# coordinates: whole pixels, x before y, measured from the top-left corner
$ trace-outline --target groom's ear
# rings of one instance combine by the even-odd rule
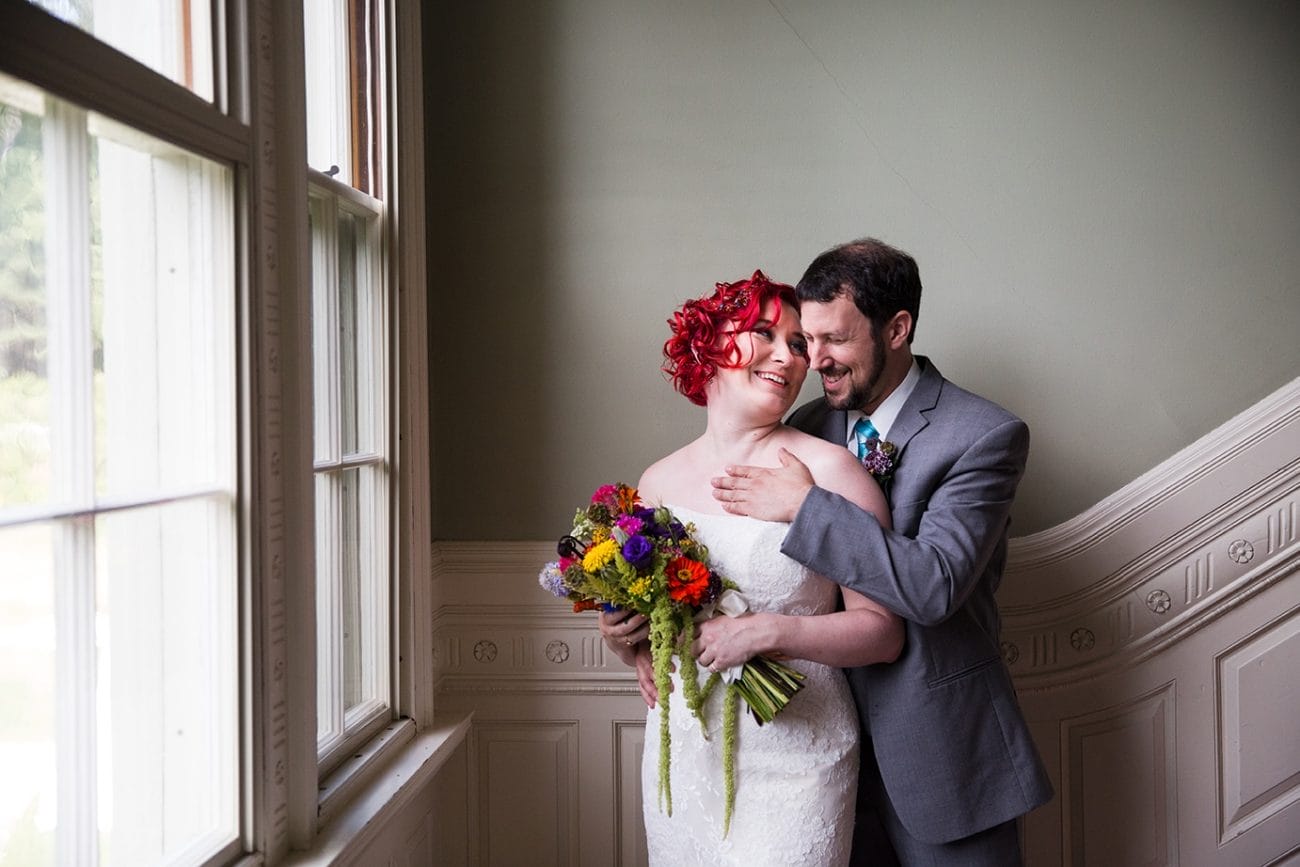
[[[900,349],[908,343],[913,327],[913,318],[910,312],[906,310],[898,310],[887,322],[884,329],[884,341],[889,349],[894,350]]]

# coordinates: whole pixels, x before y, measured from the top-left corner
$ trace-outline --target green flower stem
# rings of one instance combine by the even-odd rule
[[[670,755],[671,737],[669,723],[669,700],[671,689],[671,662],[676,630],[671,602],[665,595],[658,600],[651,612],[650,640],[660,722],[660,737],[658,799],[660,808],[665,810],[669,817],[672,813],[672,805],[670,777]]]
[[[746,702],[756,722],[760,725],[771,721],[802,687],[803,675],[796,670],[763,656],[758,656],[746,663],[738,680],[735,685]]]
[[[700,693],[700,697],[699,702],[702,708],[707,701],[714,689],[722,680],[721,674],[717,673],[712,673],[702,689]]]
[[[724,696],[723,739],[724,799],[724,838],[728,835],[735,802],[736,783],[735,774],[735,762],[738,721],[739,690],[729,687]]]
[[[701,724],[702,731],[704,730],[703,703],[707,695],[701,691],[698,678],[698,667],[690,648],[695,636],[695,625],[693,619],[688,617],[684,619],[680,642],[683,649],[679,656],[679,672],[682,683],[683,695],[692,714]]]

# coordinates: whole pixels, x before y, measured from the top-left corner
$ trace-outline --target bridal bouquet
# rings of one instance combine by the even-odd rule
[[[698,665],[691,651],[696,622],[722,613],[736,615],[747,609],[734,584],[710,569],[707,548],[694,538],[695,526],[678,521],[667,507],[650,508],[641,503],[636,489],[621,483],[598,487],[587,506],[577,511],[571,532],[560,539],[556,550],[560,560],[546,564],[539,576],[540,585],[558,597],[572,601],[575,612],[599,608],[631,610],[649,617],[650,641],[660,712],[659,795],[671,816],[668,712],[672,656],[677,653],[684,697],[690,710],[701,722],[703,705],[717,684],[725,679],[723,764],[726,782],[726,822],[728,826],[734,798],[734,755],[738,700],[743,698],[758,725],[771,721],[802,687],[803,674],[769,658],[757,656],[725,677],[714,672],[702,687],[699,682]]]

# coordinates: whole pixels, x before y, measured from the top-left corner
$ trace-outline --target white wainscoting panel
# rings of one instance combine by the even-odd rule
[[[470,750],[476,761],[471,801],[476,805],[478,851],[484,863],[491,865],[517,863],[512,838],[527,840],[531,863],[541,865],[573,864],[578,858],[577,761],[579,747],[576,721],[515,720],[483,722],[470,733]]]
[[[1031,537],[1015,539],[999,600],[1003,610],[1003,652],[1034,735],[1056,785],[1057,798],[1025,818],[1023,834],[1028,865],[1235,867],[1300,863],[1300,613],[1300,378],[1073,520]],[[442,848],[456,832],[466,835],[456,863],[645,864],[638,781],[645,711],[630,671],[603,649],[592,613],[575,615],[536,586],[536,572],[553,554],[551,542],[458,542],[435,545],[433,628],[440,712],[474,711],[463,789],[470,816],[447,809],[434,837]],[[454,799],[456,780],[439,797]]]
[[[1061,720],[1060,727],[1062,755],[1060,792],[1067,857],[1067,865],[1101,864],[1169,865],[1175,863],[1177,814],[1174,684],[1166,684],[1155,692],[1125,704]]]
[[[635,721],[613,721],[616,762],[613,781],[616,801],[615,814],[615,848],[618,863],[632,867],[646,867],[648,863],[642,813],[643,805],[640,772],[645,740],[645,717]]]
[[[1216,660],[1216,690],[1219,726],[1216,746],[1221,790],[1220,842],[1224,844],[1300,801],[1300,665],[1300,615],[1294,610],[1246,637]]]

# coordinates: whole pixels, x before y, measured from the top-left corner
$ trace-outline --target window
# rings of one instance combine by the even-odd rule
[[[315,438],[317,573],[317,720],[319,748],[326,765],[391,718],[390,559],[388,512],[390,489],[387,457],[385,304],[379,205],[360,194],[343,194],[319,178],[311,193]]]
[[[0,761],[7,777],[0,800],[0,851],[25,863],[144,863],[210,856],[238,843],[238,679],[235,415],[233,175],[229,168],[157,140],[0,73],[0,479],[0,700],[10,704],[0,716]]]
[[[354,0],[304,4],[306,43],[308,154],[315,170],[310,173],[310,202],[314,385],[314,447],[316,484],[317,732],[322,770],[327,771],[393,717],[391,595],[393,570],[388,515],[392,493],[389,456],[387,303],[383,201],[367,193],[381,188],[369,155],[376,153],[380,127],[375,123],[374,70],[380,67],[372,33],[378,24],[371,4]]]
[[[198,864],[275,863],[315,842],[321,825],[366,799],[352,799],[382,759],[394,758],[432,716],[424,282],[418,0],[354,0],[298,6],[267,0],[0,0],[0,778],[0,864]],[[327,165],[304,162],[308,88],[324,114]],[[322,26],[334,33],[329,52],[308,69],[304,35]]]

